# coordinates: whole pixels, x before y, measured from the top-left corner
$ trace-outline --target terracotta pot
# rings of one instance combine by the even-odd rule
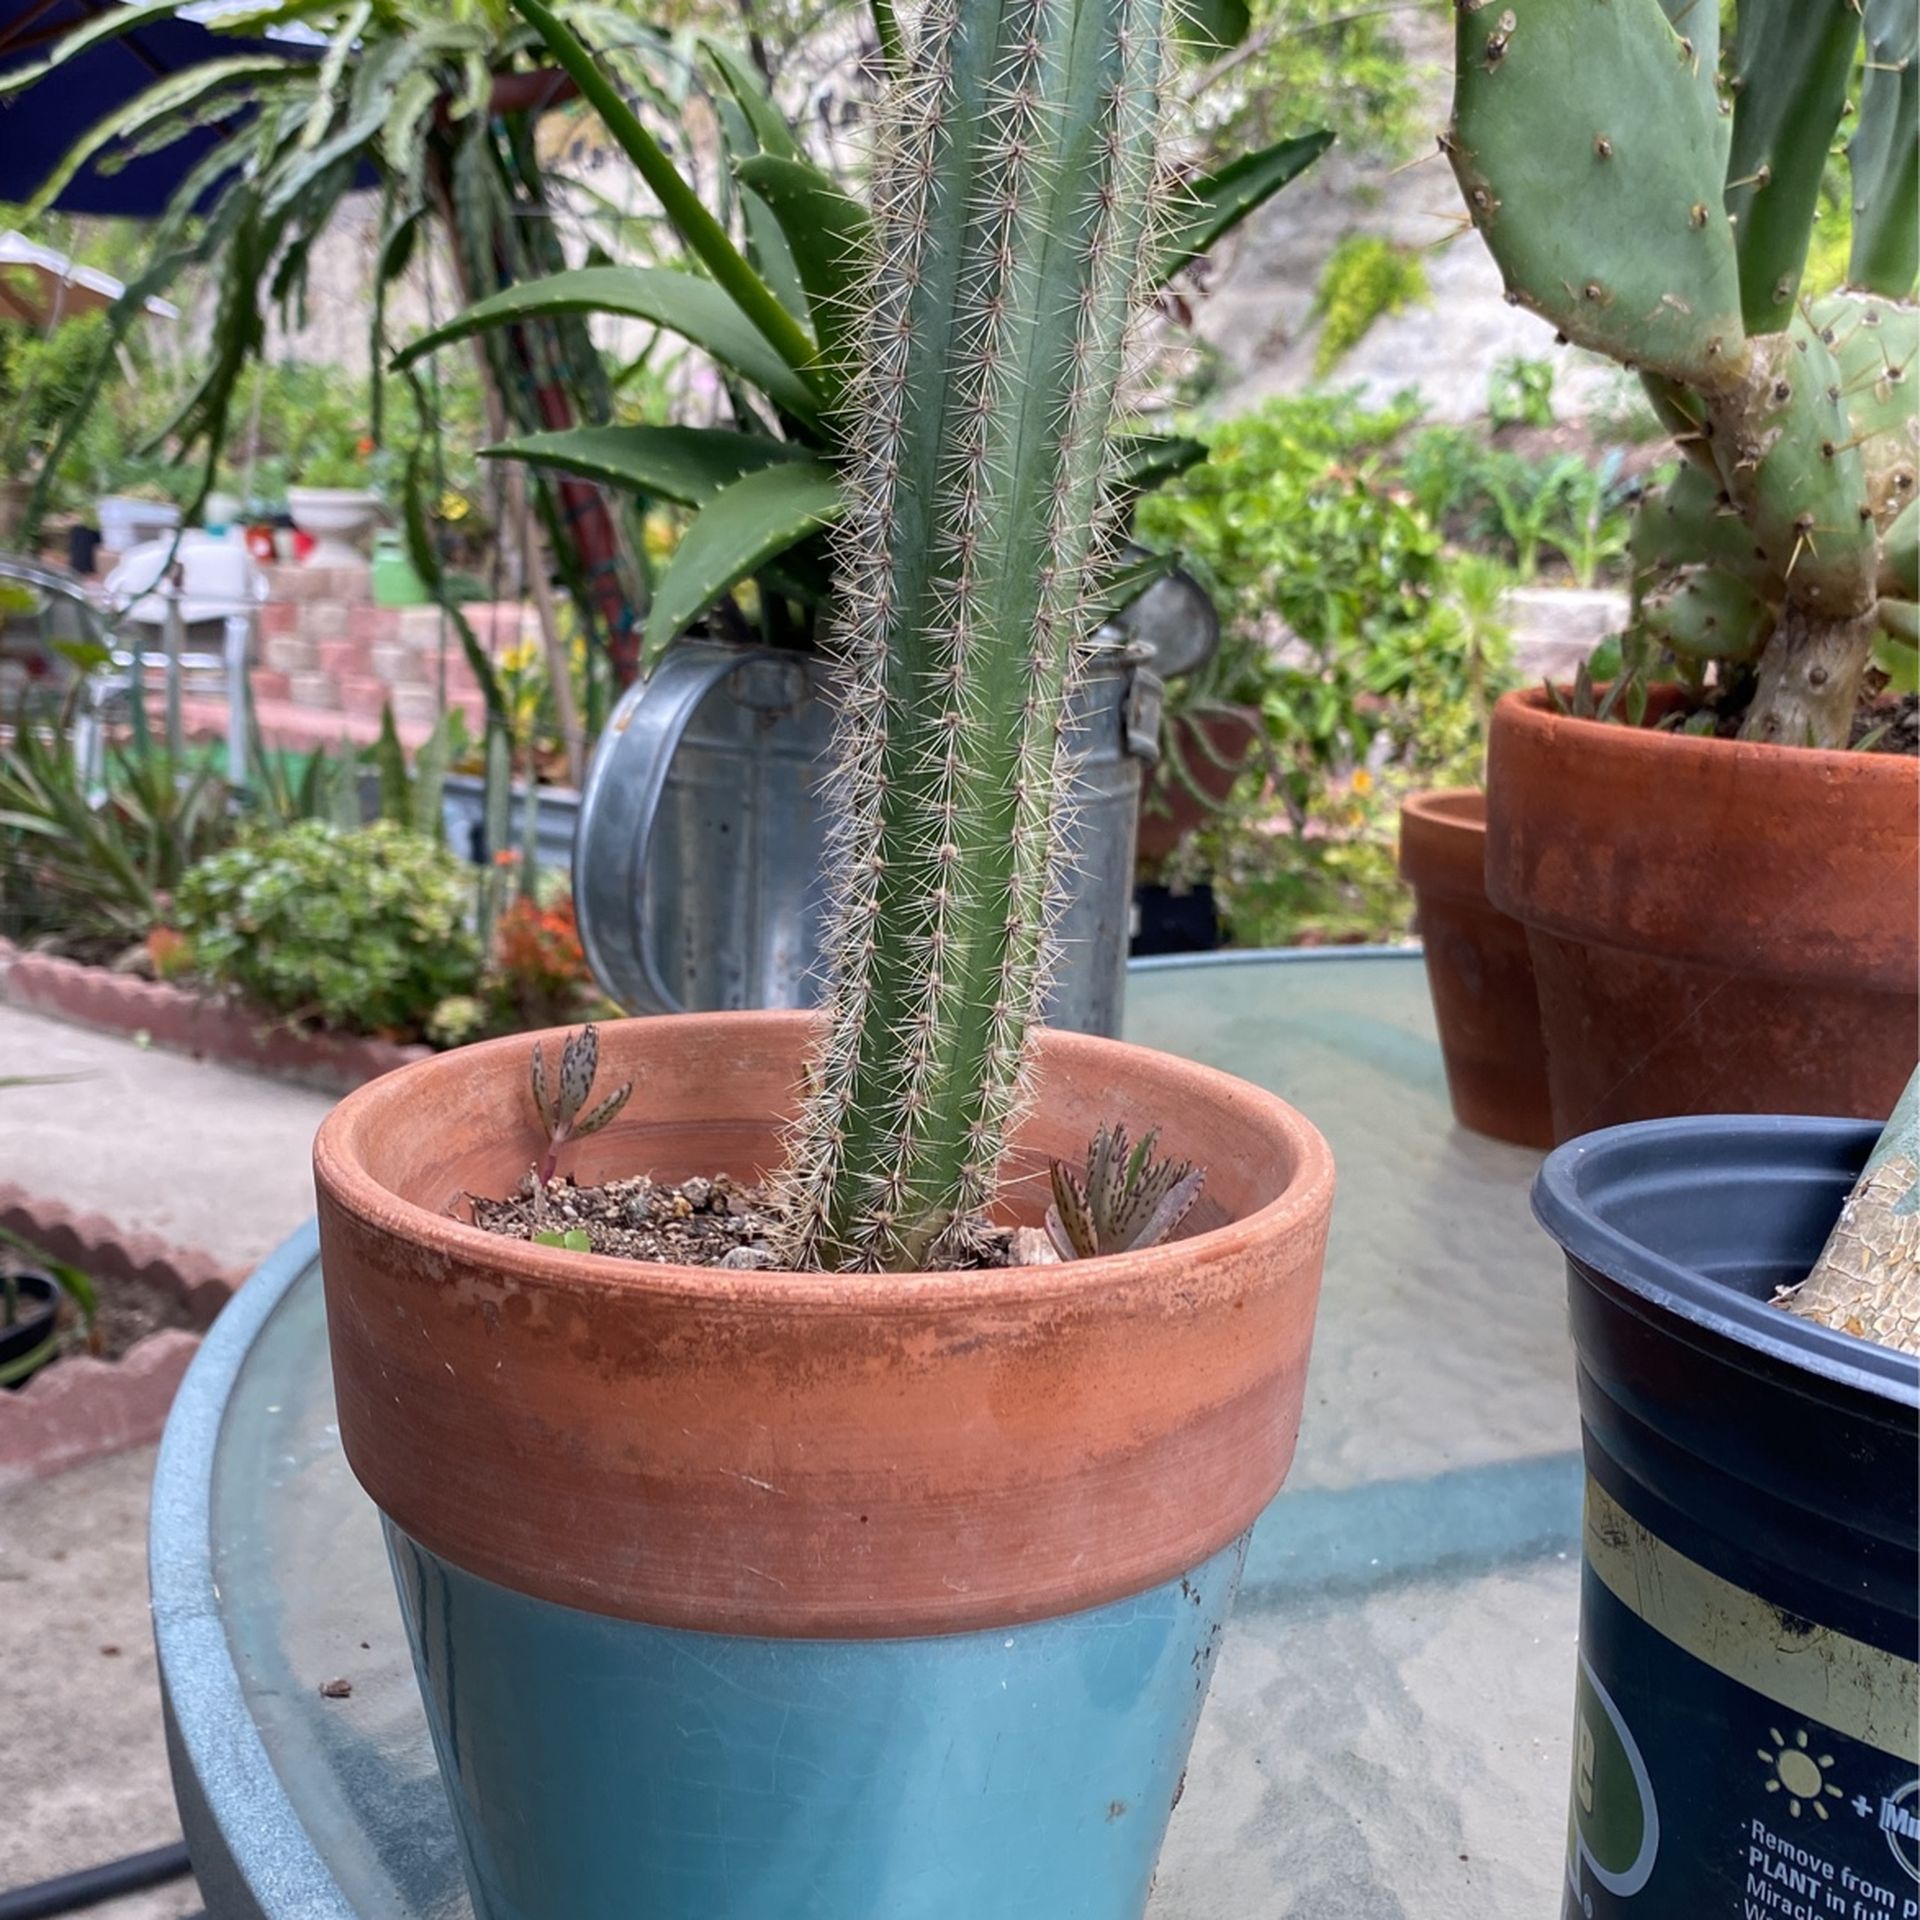
[[[1553,1144],[1545,1048],[1526,930],[1490,904],[1485,887],[1486,800],[1477,789],[1414,794],[1402,806],[1398,867],[1416,895],[1419,928],[1451,1102],[1457,1120],[1469,1129],[1515,1144],[1542,1148]]]
[[[1143,797],[1138,824],[1137,861],[1151,868],[1169,857],[1184,839],[1225,805],[1260,740],[1261,718],[1253,708],[1171,715],[1166,722],[1162,758]],[[1194,792],[1169,763],[1178,754],[1199,793]]]
[[[1111,1041],[1047,1032],[1039,1039],[1038,1101],[1010,1156],[1008,1217],[1036,1220],[1049,1155],[1079,1155],[1100,1120],[1161,1125],[1167,1148],[1210,1169],[1191,1237],[1129,1257],[972,1275],[823,1276],[635,1265],[487,1236],[456,1218],[464,1192],[506,1192],[539,1150],[523,1036],[432,1058],[350,1095],[322,1127],[314,1154],[339,1424],[349,1463],[381,1508],[478,1911],[496,1920],[644,1911],[654,1920],[741,1920],[801,1912],[993,1914],[997,1920],[1138,1920],[1250,1526],[1281,1485],[1294,1447],[1332,1187],[1331,1158],[1315,1130],[1276,1098],[1212,1071]],[[811,1023],[803,1013],[662,1017],[603,1028],[603,1078],[635,1087],[616,1125],[566,1151],[575,1177],[759,1175],[777,1161]]]
[[[1538,985],[1557,1137],[1633,1120],[1682,1114],[1774,1112],[1885,1118],[1910,1075],[1920,1039],[1920,763],[1909,757],[1807,750],[1703,738],[1558,717],[1537,691],[1506,696],[1497,707],[1490,743],[1487,889],[1493,903],[1527,924]]]

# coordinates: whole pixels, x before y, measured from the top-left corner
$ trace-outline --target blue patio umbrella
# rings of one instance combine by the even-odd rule
[[[160,79],[214,60],[255,51],[291,58],[312,50],[296,42],[247,40],[213,33],[198,23],[170,15],[146,21],[0,102],[0,202],[29,201],[79,135]],[[102,155],[88,164],[59,196],[55,206],[66,212],[151,218],[162,212],[179,181],[237,126],[247,109],[236,106],[233,116],[197,129],[158,152],[134,158],[117,171],[101,172]],[[118,10],[122,0],[0,0],[0,73],[43,60],[74,29]]]

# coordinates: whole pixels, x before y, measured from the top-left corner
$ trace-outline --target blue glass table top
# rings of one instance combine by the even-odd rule
[[[1243,955],[1135,966],[1129,982],[1128,1036],[1268,1084],[1311,1115],[1333,1144],[1340,1181],[1298,1458],[1288,1487],[1261,1522],[1164,1855],[1148,1920],[1493,1920],[1552,1912],[1561,1878],[1578,1575],[1578,1423],[1559,1254],[1529,1218],[1526,1192],[1538,1156],[1464,1133],[1451,1122],[1418,954]],[[318,1261],[310,1227],[266,1262],[218,1321],[177,1400],[155,1475],[153,1605],[178,1793],[210,1915],[223,1920],[471,1920],[373,1509],[346,1468],[334,1423]]]

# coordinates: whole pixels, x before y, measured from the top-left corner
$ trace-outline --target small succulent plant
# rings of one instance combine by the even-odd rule
[[[555,1174],[559,1150],[568,1140],[587,1137],[608,1125],[624,1107],[632,1094],[632,1082],[625,1083],[591,1109],[587,1107],[599,1066],[598,1028],[592,1023],[569,1035],[563,1047],[557,1076],[550,1080],[540,1042],[535,1041],[531,1062],[531,1088],[535,1107],[550,1142],[539,1176],[542,1190]]]
[[[1142,1250],[1168,1238],[1191,1210],[1204,1184],[1205,1172],[1189,1163],[1154,1158],[1158,1129],[1152,1129],[1131,1148],[1125,1126],[1100,1127],[1089,1148],[1084,1172],[1056,1159],[1051,1166],[1053,1201],[1046,1214],[1046,1233],[1063,1260]]]

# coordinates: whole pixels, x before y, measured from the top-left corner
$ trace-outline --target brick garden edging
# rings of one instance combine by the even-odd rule
[[[48,955],[25,952],[0,940],[0,998],[21,1009],[116,1033],[144,1034],[154,1046],[342,1094],[432,1051],[426,1047],[357,1036],[308,1033],[270,1022],[238,1005],[181,987]]]
[[[48,1475],[158,1438],[181,1379],[206,1329],[230,1297],[240,1279],[204,1254],[173,1249],[151,1234],[121,1234],[106,1218],[39,1199],[10,1184],[0,1182],[0,1224],[51,1255],[101,1279],[141,1280],[183,1303],[194,1330],[164,1329],[144,1337],[116,1362],[69,1354],[35,1374],[17,1390],[0,1390],[0,1487]]]

